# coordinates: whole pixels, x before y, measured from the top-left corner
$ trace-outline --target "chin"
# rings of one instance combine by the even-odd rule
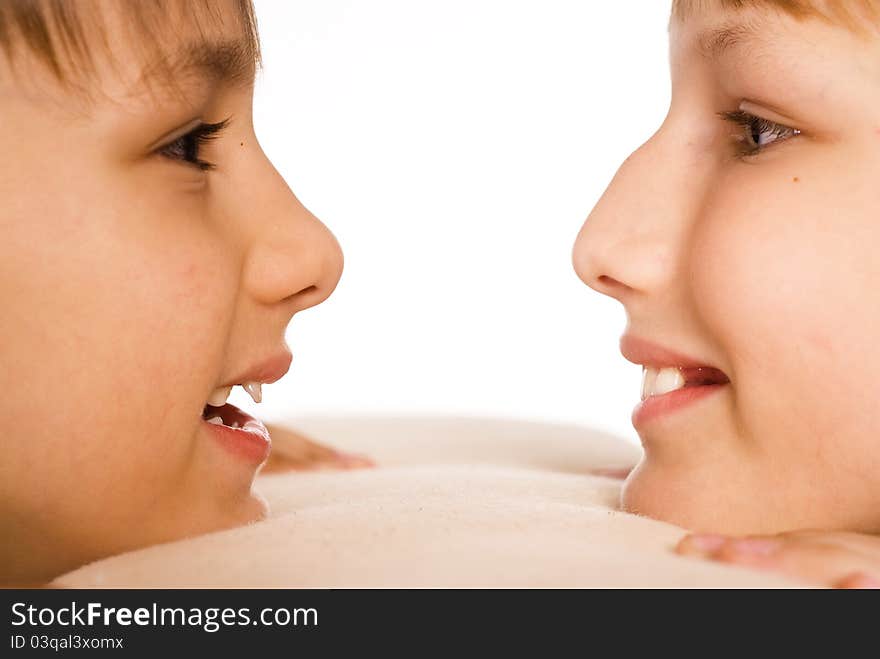
[[[705,484],[712,481],[706,476],[652,465],[644,461],[628,476],[621,493],[621,506],[624,511],[669,523],[695,533],[710,533],[730,535],[771,534],[791,529],[778,518],[777,511],[768,510],[767,501],[761,502],[752,494],[753,490],[745,485],[738,485],[727,479],[727,489]],[[748,493],[749,499],[744,499],[743,492]]]
[[[232,528],[254,523],[265,520],[269,514],[269,504],[263,496],[252,489],[242,502],[238,506],[234,516],[223,528]]]
[[[265,520],[270,515],[270,507],[268,501],[259,493],[252,490],[251,495],[251,504],[249,518],[247,523],[252,523]]]
[[[269,506],[265,499],[255,491],[250,490],[233,498],[224,498],[211,501],[203,499],[203,506],[198,509],[191,509],[192,513],[188,518],[179,520],[175,526],[164,529],[164,537],[160,541],[168,542],[226,530],[248,525],[265,520],[269,513]]]

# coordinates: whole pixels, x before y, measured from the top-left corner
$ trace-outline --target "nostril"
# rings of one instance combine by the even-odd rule
[[[317,285],[310,285],[289,296],[288,296],[287,300],[309,301],[319,289]]]
[[[605,275],[600,275],[597,280],[598,284],[603,288],[607,290],[614,290],[622,288],[626,288],[624,284],[618,280],[612,277]]]
[[[628,285],[612,277],[605,275],[600,275],[596,280],[596,290],[600,292],[613,297],[617,297],[631,288]]]

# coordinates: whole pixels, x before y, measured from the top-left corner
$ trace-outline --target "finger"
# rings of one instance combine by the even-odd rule
[[[880,579],[864,573],[856,573],[848,576],[837,582],[833,587],[840,589],[880,589]]]
[[[370,458],[361,455],[343,452],[305,439],[294,451],[288,451],[284,457],[292,469],[307,470],[350,470],[370,468],[377,466]]]
[[[681,555],[705,558],[709,557],[730,539],[722,535],[706,534],[693,534],[687,535],[681,539],[674,549],[675,552]]]
[[[336,469],[343,469],[347,470],[371,468],[376,466],[375,462],[365,455],[344,452],[315,443],[313,443],[309,461],[314,463],[324,465]]]
[[[375,461],[365,455],[356,454],[339,453],[339,462],[347,469],[362,469],[375,468],[377,465]]]
[[[794,539],[778,536],[774,537],[754,537],[728,540],[710,555],[716,561],[777,571],[797,579],[831,587],[853,572],[880,573],[880,558],[853,551],[838,544],[801,541]]]
[[[880,536],[849,532],[834,532],[807,530],[784,533],[782,537],[810,543],[832,544],[847,548],[854,552],[861,553],[867,556],[880,556]]]

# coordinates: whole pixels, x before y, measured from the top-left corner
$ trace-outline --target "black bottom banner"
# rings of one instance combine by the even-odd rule
[[[784,640],[788,648],[795,637],[833,629],[831,609],[845,615],[851,641],[862,632],[874,633],[877,604],[872,593],[850,593],[845,607],[828,599],[842,594],[803,591],[771,592],[722,591],[426,590],[0,590],[6,637],[0,640],[0,658],[39,652],[125,654],[155,656],[155,652],[170,652],[173,658],[191,652],[243,653],[249,657],[265,652],[297,653],[306,650],[327,657],[359,649],[402,650],[409,657],[440,650],[470,656],[477,641],[498,651],[502,648],[535,651],[544,656],[609,647],[615,652],[647,640],[655,650],[686,645],[707,633],[729,650],[761,637],[763,650],[769,649],[768,639]]]

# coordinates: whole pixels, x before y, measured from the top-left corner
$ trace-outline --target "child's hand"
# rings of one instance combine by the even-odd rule
[[[268,426],[273,443],[273,450],[261,473],[275,473],[287,470],[347,470],[374,467],[376,463],[364,456],[344,453],[319,443],[289,428],[281,426]]]
[[[781,572],[796,579],[822,586],[837,588],[880,588],[880,537],[855,533],[802,531],[772,536],[754,536],[737,538],[714,535],[688,535],[681,540],[675,549],[676,553],[736,565]]]

